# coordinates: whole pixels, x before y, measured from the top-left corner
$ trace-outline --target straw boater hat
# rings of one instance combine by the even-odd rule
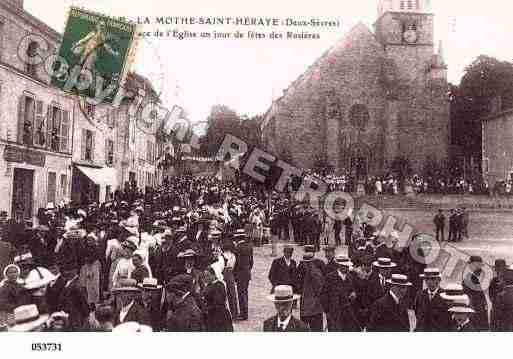
[[[13,327],[9,328],[9,331],[20,332],[28,332],[33,331],[38,328],[45,324],[49,317],[47,314],[43,315],[40,314],[38,309],[35,304],[26,305],[20,306],[14,309],[14,320],[16,324]]]
[[[69,227],[69,228],[63,236],[66,239],[80,239],[84,238],[87,234],[87,233],[84,229],[80,229],[76,224]]]
[[[134,279],[122,279],[118,281],[118,285],[116,287],[112,288],[112,292],[115,293],[132,293],[136,294],[141,292],[141,290],[137,285],[137,281]]]
[[[339,265],[341,265],[350,268],[354,265],[353,264],[349,258],[343,255],[337,255],[335,258],[335,262]]]
[[[387,280],[386,281],[387,284],[394,286],[410,286],[414,285],[412,283],[408,281],[408,277],[406,275],[398,274],[392,274],[391,278]]]
[[[182,252],[179,253],[177,257],[180,258],[192,258],[196,257],[197,254],[196,253],[193,249],[187,249],[186,251]]]
[[[301,295],[294,294],[293,291],[292,286],[286,285],[280,285],[275,287],[274,292],[273,294],[267,296],[267,298],[271,301],[276,303],[291,302],[299,299]]]
[[[219,238],[222,234],[223,233],[217,230],[214,230],[210,232],[209,236],[213,238]]]
[[[454,299],[451,304],[450,309],[449,307],[448,312],[453,313],[466,313],[470,314],[475,313],[474,309],[472,308],[470,304],[470,300],[468,296],[464,295],[459,298]]]
[[[158,285],[158,280],[155,278],[144,278],[142,283],[138,284],[138,286],[144,290],[160,290],[162,287],[162,285]]]
[[[136,322],[127,322],[119,325],[115,327],[112,331],[112,332],[123,333],[149,333],[153,331],[151,327],[149,326],[140,324]]]
[[[460,297],[465,294],[462,285],[458,283],[448,283],[442,288],[441,289],[442,293],[440,294],[441,298],[445,300],[452,301],[456,298]]]
[[[29,264],[34,262],[34,260],[31,252],[28,252],[14,257],[14,263],[19,265],[20,264]]]
[[[440,272],[438,268],[425,268],[423,273],[418,276],[426,280],[429,279],[440,279],[442,278]]]
[[[314,253],[310,252],[306,252],[303,254],[302,261],[305,262],[309,262],[313,260],[314,258]]]
[[[233,236],[236,237],[246,237],[246,231],[243,229],[237,229],[234,234]]]
[[[382,257],[384,258],[379,258],[375,261],[373,262],[373,266],[380,268],[395,268],[397,265],[393,262],[392,262],[390,258],[386,258]]]

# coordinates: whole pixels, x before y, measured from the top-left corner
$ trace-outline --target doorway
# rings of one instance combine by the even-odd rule
[[[12,217],[17,223],[21,223],[26,219],[32,219],[33,213],[33,192],[34,170],[31,170],[19,168],[14,168],[13,177],[12,215]]]
[[[362,179],[367,177],[368,171],[368,162],[366,157],[352,157],[351,160],[351,171],[357,179]]]

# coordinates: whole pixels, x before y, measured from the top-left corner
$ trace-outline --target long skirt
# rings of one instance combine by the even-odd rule
[[[227,297],[229,308],[232,315],[232,318],[236,318],[239,314],[238,307],[238,302],[236,286],[232,268],[225,268],[223,272],[224,280],[226,285]]]

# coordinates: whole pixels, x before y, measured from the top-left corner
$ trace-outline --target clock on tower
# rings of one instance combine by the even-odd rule
[[[413,44],[417,42],[418,38],[417,30],[417,26],[415,25],[411,25],[407,27],[403,33],[403,39],[406,43]]]
[[[433,46],[433,36],[434,30],[433,15],[430,11],[429,1],[423,0],[399,1],[397,0],[380,0],[378,12],[379,17],[375,24],[375,30],[376,36],[383,45],[417,45]]]

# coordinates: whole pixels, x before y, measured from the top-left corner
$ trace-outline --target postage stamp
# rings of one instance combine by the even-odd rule
[[[61,67],[65,67],[64,77],[63,71],[55,72],[60,75],[52,77],[52,85],[66,92],[71,93],[94,100],[98,103],[113,103],[117,93],[120,89],[130,68],[135,52],[137,43],[136,38],[136,25],[122,20],[113,18],[81,8],[71,7],[66,24],[61,45],[58,54]]]

